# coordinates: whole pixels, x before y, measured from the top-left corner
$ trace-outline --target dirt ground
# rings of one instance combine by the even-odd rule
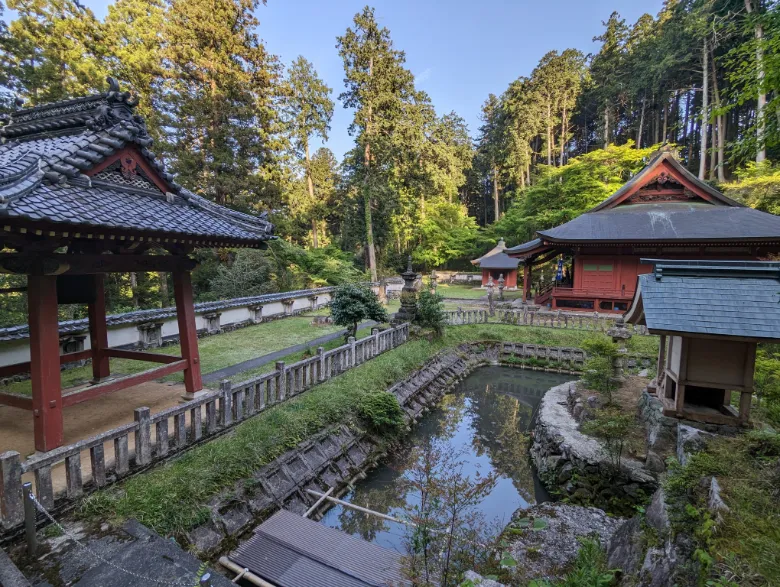
[[[148,406],[153,414],[179,404],[185,391],[184,385],[180,383],[166,383],[153,381],[142,384],[69,407],[64,409],[64,445],[70,444],[133,421],[135,408]],[[19,452],[23,459],[35,452],[33,434],[33,417],[31,412],[7,406],[0,406],[0,452],[12,450]],[[52,469],[52,474],[55,491],[65,487],[65,474],[64,463]],[[81,455],[82,469],[85,473],[84,480],[90,479],[90,462],[89,451],[83,451]],[[113,462],[114,452],[113,441],[104,444],[106,462]],[[133,437],[129,441],[132,449]]]

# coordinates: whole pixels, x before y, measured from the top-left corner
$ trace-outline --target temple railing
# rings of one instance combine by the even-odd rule
[[[445,312],[447,324],[453,326],[484,323],[494,323],[547,328],[559,328],[581,330],[597,332],[605,332],[616,323],[620,316],[612,314],[586,313],[568,313],[560,311],[538,311],[497,309],[491,317],[488,309],[460,309],[458,310]],[[642,335],[648,335],[646,327],[632,324],[626,324],[626,328],[633,334]]]
[[[277,362],[273,371],[236,383],[225,380],[218,391],[207,392],[198,398],[154,414],[146,407],[134,409],[134,421],[84,440],[23,460],[17,451],[0,452],[0,530],[13,531],[22,523],[24,514],[22,491],[23,476],[33,482],[37,499],[48,509],[65,507],[86,494],[146,469],[205,440],[215,437],[268,408],[300,395],[317,384],[337,376],[405,343],[409,336],[409,323],[382,331],[375,328],[370,336],[357,340],[351,337],[346,344],[327,351],[320,346],[315,356],[287,365],[283,362]],[[60,464],[64,464],[64,485],[62,470]]]

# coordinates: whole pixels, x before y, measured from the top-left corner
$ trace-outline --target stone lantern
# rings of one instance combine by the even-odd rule
[[[503,273],[501,273],[498,280],[499,297],[499,301],[503,301],[504,299],[504,295],[505,281]]]
[[[407,269],[401,275],[404,281],[404,285],[401,292],[401,306],[396,315],[394,322],[399,323],[412,322],[416,315],[417,291],[415,285],[417,277],[417,273],[412,270],[412,258],[409,254]]]
[[[613,342],[618,346],[618,354],[613,361],[613,369],[615,378],[620,381],[624,381],[624,369],[626,362],[626,358],[628,351],[627,346],[627,342],[632,336],[628,329],[622,316],[618,318],[613,326],[607,330],[606,334],[611,337]]]
[[[489,278],[486,286],[487,288],[487,292],[489,308],[489,312],[490,316],[494,316],[494,301],[493,297],[494,293],[494,283],[491,275]]]
[[[435,269],[431,271],[430,280],[430,287],[431,293],[435,294],[437,289],[437,275]]]

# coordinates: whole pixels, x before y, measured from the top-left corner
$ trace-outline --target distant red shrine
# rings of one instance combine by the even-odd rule
[[[627,311],[635,292],[638,275],[650,272],[653,268],[639,263],[640,258],[756,260],[780,251],[780,217],[750,208],[729,198],[688,172],[667,150],[658,153],[647,166],[609,198],[581,216],[554,228],[537,232],[537,238],[506,250],[506,254],[521,261],[524,271],[524,299],[530,302],[533,267],[562,256],[566,260],[567,278],[565,283],[551,283],[538,287],[533,303],[550,306],[554,309],[609,312]]]
[[[505,253],[506,247],[504,239],[500,239],[496,246],[483,256],[471,261],[472,264],[479,266],[482,271],[482,287],[487,286],[491,277],[496,285],[500,277],[503,276],[505,280],[505,287],[509,289],[517,289],[517,283],[519,259],[510,257]]]

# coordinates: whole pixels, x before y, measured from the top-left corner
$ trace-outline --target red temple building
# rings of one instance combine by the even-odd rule
[[[0,272],[27,275],[28,321],[31,361],[0,368],[0,378],[29,372],[32,386],[32,397],[0,392],[0,404],[29,410],[33,419],[36,451],[50,451],[63,443],[63,408],[176,372],[182,372],[188,396],[202,389],[190,270],[196,265],[188,255],[195,247],[263,247],[273,236],[273,226],[265,219],[225,209],[179,186],[149,149],[151,141],[142,118],[134,114],[135,100],[109,78],[109,92],[20,110],[12,113],[0,130]],[[104,283],[105,273],[148,272],[172,273],[182,356],[108,348]],[[60,356],[57,304],[86,304],[89,318],[90,349]],[[87,359],[92,361],[93,383],[81,391],[62,394],[60,364]],[[109,363],[111,357],[160,363],[159,367],[125,377],[111,378]]]
[[[697,178],[683,167],[670,151],[662,150],[642,170],[610,197],[581,216],[554,228],[538,231],[534,240],[506,250],[507,254],[521,261],[524,269],[524,299],[553,309],[610,312],[623,312],[627,310],[635,293],[638,275],[650,272],[651,266],[640,264],[640,257],[663,259],[757,260],[780,251],[780,217],[753,209],[731,199]],[[567,278],[564,282],[541,284],[532,301],[530,295],[534,267],[557,259],[563,259]]]
[[[502,274],[505,280],[505,287],[509,289],[516,289],[519,260],[511,257],[505,253],[506,247],[504,239],[500,239],[495,247],[483,256],[470,262],[479,267],[482,271],[482,286],[485,287],[492,276],[493,282],[497,283]]]

